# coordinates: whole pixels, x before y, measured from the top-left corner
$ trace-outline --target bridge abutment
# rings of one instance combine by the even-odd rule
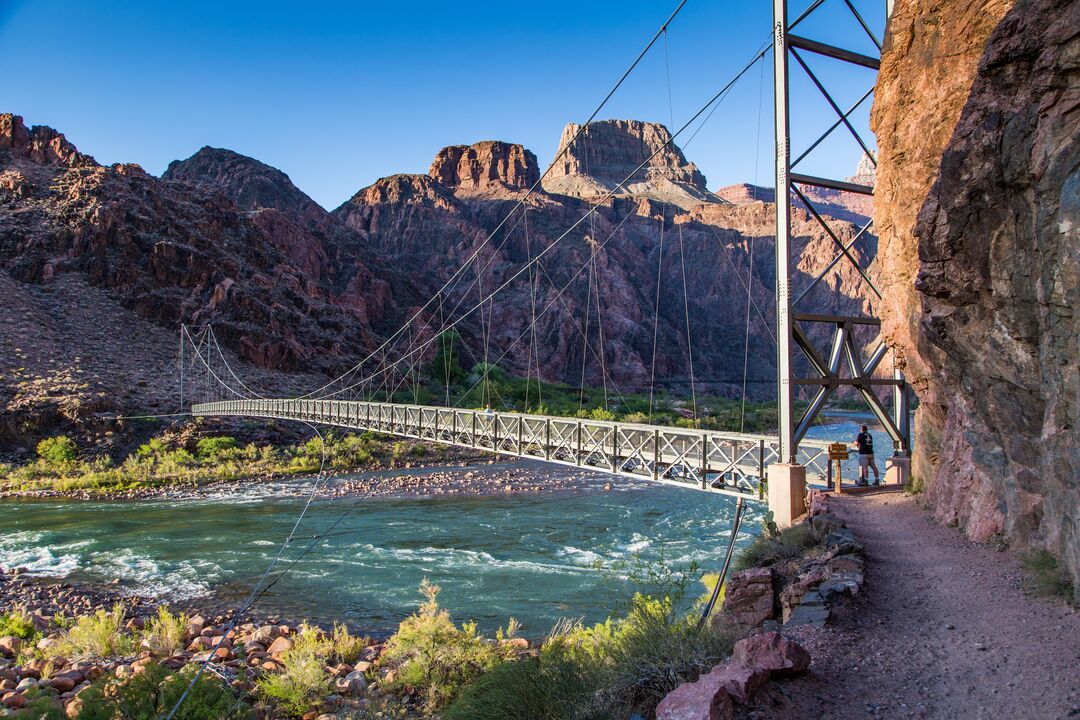
[[[806,492],[806,469],[804,465],[794,464],[776,463],[768,466],[768,506],[778,527],[783,528],[789,527],[806,512],[805,502]]]
[[[886,460],[885,481],[886,485],[906,485],[910,480],[910,476],[911,460],[910,456],[898,456],[891,457]]]

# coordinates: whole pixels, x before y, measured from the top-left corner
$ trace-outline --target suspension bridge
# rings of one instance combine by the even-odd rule
[[[794,312],[792,306],[807,295],[808,287],[792,302],[792,210],[796,205],[808,211],[836,245],[834,258],[814,279],[811,288],[839,263],[850,260],[872,294],[881,295],[852,255],[852,247],[869,235],[870,221],[844,243],[805,191],[807,187],[871,195],[873,187],[796,172],[794,168],[836,130],[845,128],[873,163],[874,152],[851,123],[851,115],[872,93],[872,87],[844,111],[805,60],[806,53],[877,72],[880,59],[793,32],[825,3],[814,0],[793,20],[788,19],[788,0],[775,0],[773,33],[747,63],[656,150],[603,196],[589,200],[589,209],[546,246],[538,249],[485,294],[483,283],[495,255],[482,255],[502,231],[503,241],[523,223],[528,238],[528,199],[539,190],[543,173],[437,292],[375,350],[337,378],[298,398],[268,398],[239,379],[210,332],[201,348],[185,327],[181,329],[181,402],[183,397],[185,347],[206,377],[206,393],[190,407],[192,415],[295,421],[392,435],[570,466],[748,500],[766,501],[783,524],[800,514],[806,483],[833,484],[827,442],[806,438],[807,431],[833,392],[844,385],[856,389],[888,432],[901,465],[909,450],[905,380],[899,369],[884,379],[877,370],[888,349],[881,341],[864,361],[854,333],[880,324],[871,317],[842,317]],[[485,393],[486,410],[456,407],[447,393],[445,406],[391,401],[402,387],[417,387],[417,367],[430,358],[437,342],[467,319],[479,318],[483,348],[483,376],[475,383],[487,388],[487,373],[519,343],[537,345],[536,320],[551,311],[572,282],[584,274],[589,283],[589,311],[597,272],[596,256],[620,229],[619,222],[604,239],[596,236],[593,222],[598,211],[629,185],[661,151],[689,130],[694,137],[739,80],[754,66],[767,60],[772,49],[776,152],[776,325],[779,429],[771,435],[535,414],[515,408],[492,410]],[[795,60],[837,116],[827,130],[792,162],[790,155],[789,57]],[[536,305],[542,258],[574,231],[582,232],[588,222],[591,254],[544,308]],[[493,297],[516,281],[528,284],[532,322],[492,361],[490,344]],[[589,124],[661,37],[666,44],[668,27],[686,3],[682,1],[561,152],[565,153],[577,142],[587,143]],[[823,323],[834,325],[832,348],[820,353],[802,324]],[[590,344],[586,314],[582,374],[590,352],[601,368],[606,388],[610,375],[604,361],[603,326],[599,342]],[[861,30],[880,54],[881,40],[851,0],[843,0]],[[798,418],[795,413],[796,389],[801,386],[814,388],[808,409]],[[893,411],[888,411],[874,390],[885,385],[893,390]],[[531,347],[526,357],[540,387],[539,355]],[[753,279],[747,278],[747,336],[749,340]],[[654,321],[651,399],[656,382],[656,327]],[[686,332],[692,334],[693,318],[685,305]],[[462,306],[473,291],[480,300],[470,307]],[[691,393],[695,392],[692,353],[690,363]],[[601,308],[596,298],[596,323],[601,324]],[[688,298],[683,266],[683,299]]]
[[[832,485],[827,443],[807,438],[807,431],[832,394],[843,386],[855,389],[892,439],[894,476],[904,481],[910,449],[906,382],[900,368],[883,378],[880,366],[889,349],[879,341],[864,359],[854,333],[880,327],[876,318],[793,311],[795,306],[840,263],[851,262],[874,298],[882,296],[851,252],[870,235],[871,221],[845,242],[816,208],[807,189],[873,195],[872,186],[805,173],[800,164],[843,127],[874,166],[875,154],[851,121],[853,115],[872,95],[884,37],[853,0],[842,0],[841,12],[848,13],[864,51],[842,46],[830,21],[824,37],[813,37],[812,18],[827,0],[810,0],[794,18],[789,17],[789,0],[773,0],[773,28],[759,50],[655,151],[546,246],[534,252],[528,244],[528,200],[540,187],[544,172],[436,293],[388,338],[344,374],[297,398],[266,397],[245,383],[231,367],[208,326],[198,343],[183,325],[180,334],[180,400],[184,404],[185,348],[205,383],[205,394],[190,407],[192,415],[291,421],[387,434],[579,468],[737,498],[731,536],[718,582],[700,617],[704,622],[718,598],[731,558],[746,501],[766,501],[778,524],[787,525],[802,513],[807,481]],[[598,271],[595,258],[626,220],[619,222],[605,239],[598,238],[593,223],[599,208],[606,206],[666,147],[690,129],[694,138],[734,86],[753,67],[771,56],[773,69],[775,176],[775,334],[777,357],[777,430],[775,434],[740,433],[523,412],[456,407],[447,392],[445,406],[391,402],[402,386],[416,387],[418,365],[432,354],[434,344],[468,318],[479,316],[483,339],[482,388],[487,386],[487,373],[520,342],[530,343],[528,368],[541,388],[536,323],[582,273],[589,279],[589,312]],[[836,246],[833,258],[793,301],[793,208],[805,209]],[[790,58],[828,105],[828,127],[791,160]],[[490,352],[492,297],[520,279],[528,283],[530,324],[492,363]],[[552,280],[540,263],[553,247],[588,223],[591,252],[583,265],[543,308],[536,305],[541,274]],[[806,59],[808,55],[871,72],[868,90],[844,110]],[[528,259],[484,293],[483,278],[496,254],[482,257],[503,231],[503,241],[523,223]],[[336,521],[310,542],[272,582],[267,580],[289,545],[319,487],[319,483],[278,554],[234,615],[230,626],[360,503],[351,503]],[[589,125],[662,38],[666,57],[668,28],[687,3],[681,0],[563,149],[588,140]],[[602,326],[598,342],[589,346],[587,314],[581,372],[591,352],[608,384]],[[823,353],[816,346],[805,324],[832,325],[832,346]],[[813,389],[806,410],[796,416],[796,393],[799,386]],[[874,390],[885,385],[892,390],[894,404],[890,413]],[[752,277],[747,279],[746,338],[749,343]],[[682,266],[686,332],[693,331]],[[881,26],[891,13],[891,0],[879,3]],[[656,384],[656,326],[654,317],[652,383]],[[461,306],[474,289],[480,301],[466,309]],[[187,695],[186,690],[166,718],[172,720]],[[691,395],[695,393],[692,353],[689,359]],[[207,659],[189,685],[188,692],[209,664]],[[748,354],[744,345],[744,402]],[[597,296],[597,324],[602,320]]]

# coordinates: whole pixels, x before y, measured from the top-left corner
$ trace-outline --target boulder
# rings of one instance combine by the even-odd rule
[[[293,648],[294,642],[290,639],[286,637],[277,637],[270,645],[267,650],[270,654],[275,655],[282,653]]]
[[[768,568],[753,568],[736,573],[729,579],[722,610],[723,614],[736,624],[751,627],[759,626],[762,622],[775,616],[772,574]]]
[[[716,682],[724,689],[733,700],[742,703],[747,703],[752,695],[770,679],[770,672],[764,668],[756,667],[751,667],[730,663],[723,663],[712,670],[709,674],[711,681]]]
[[[828,562],[828,568],[833,573],[857,572],[862,572],[865,562],[861,556],[852,554],[842,554],[831,558]]]
[[[731,696],[711,674],[704,676],[694,683],[685,683],[667,695],[656,708],[656,720],[731,720],[734,716],[734,708]]]
[[[18,653],[22,646],[22,640],[14,636],[4,636],[0,638],[0,655],[10,658],[14,658]]]
[[[734,647],[731,658],[732,664],[761,668],[769,671],[771,678],[797,675],[807,670],[811,659],[809,653],[800,645],[776,632],[765,632],[740,640]]]
[[[278,637],[280,633],[277,626],[269,625],[264,625],[255,630],[250,636],[249,641],[265,646],[269,645],[274,639]]]
[[[830,577],[829,569],[821,564],[810,567],[804,572],[791,584],[780,593],[781,616],[783,621],[787,622],[795,608],[799,606],[808,592],[816,588]]]
[[[363,695],[366,691],[368,686],[367,680],[361,672],[353,671],[344,676],[335,679],[334,684],[335,690],[342,695],[355,697]]]
[[[9,692],[0,697],[0,703],[5,707],[16,710],[25,707],[27,701],[25,696],[20,692]]]
[[[192,641],[187,648],[189,652],[200,652],[206,650],[208,650],[214,646],[214,639],[208,636],[198,635]]]

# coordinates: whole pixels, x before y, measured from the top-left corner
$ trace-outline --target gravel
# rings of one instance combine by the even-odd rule
[[[740,717],[765,719],[840,718],[1046,719],[1080,717],[1080,614],[1063,602],[1030,597],[1024,593],[1016,555],[967,541],[957,530],[933,523],[910,496],[885,493],[831,498],[830,509],[844,519],[867,549],[867,580],[862,596],[837,608],[825,628],[796,627],[785,633],[801,642],[813,655],[811,671],[799,679],[767,685],[750,708],[740,709]]]

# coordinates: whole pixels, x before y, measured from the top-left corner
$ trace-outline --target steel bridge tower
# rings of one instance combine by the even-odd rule
[[[877,49],[876,55],[867,55],[811,37],[803,22],[819,10],[826,0],[813,0],[793,21],[789,16],[789,0],[773,0],[773,52],[774,74],[776,226],[776,293],[778,372],[779,461],[769,467],[769,503],[779,523],[786,524],[803,512],[806,468],[798,464],[798,446],[829,397],[840,387],[853,387],[859,392],[893,441],[894,453],[887,464],[886,476],[906,483],[910,449],[906,382],[902,372],[894,368],[891,378],[874,377],[889,349],[881,339],[865,360],[852,332],[858,327],[880,327],[880,321],[872,317],[835,316],[794,309],[816,284],[839,262],[851,262],[874,296],[882,296],[850,251],[871,230],[872,220],[845,244],[808,197],[805,188],[819,188],[873,196],[873,186],[849,181],[805,174],[796,168],[836,131],[843,127],[876,167],[876,154],[852,124],[850,116],[872,96],[879,67],[884,28],[877,34],[851,0],[842,0],[845,10]],[[836,245],[836,256],[793,301],[792,208],[804,207]],[[792,81],[791,65],[797,66],[799,82],[808,82],[821,94],[831,109],[824,121],[832,124],[792,161],[790,131],[793,114],[789,103]],[[867,68],[874,73],[868,90],[845,110],[837,103],[826,84],[805,60],[812,55],[852,67]],[[825,354],[817,351],[802,324],[832,325],[832,346]],[[801,417],[796,417],[795,398],[798,386],[815,388],[811,404]],[[892,386],[893,406],[891,415],[873,392],[874,386]],[[816,377],[797,376],[795,349],[800,350]],[[891,14],[892,0],[885,0],[885,19]],[[799,121],[810,120],[819,113],[806,113]]]

